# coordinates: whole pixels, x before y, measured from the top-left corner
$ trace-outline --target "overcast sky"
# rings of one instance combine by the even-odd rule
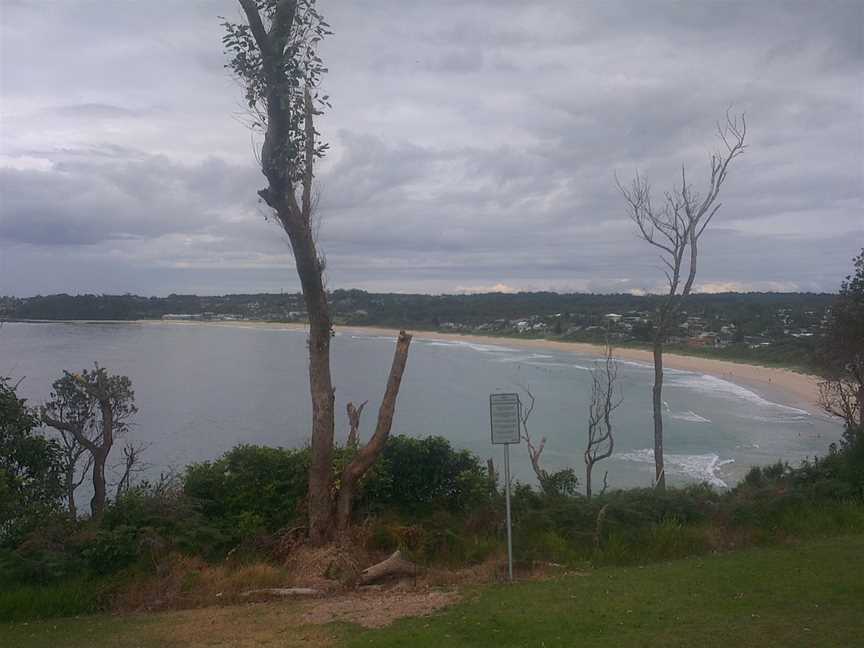
[[[651,291],[659,287],[662,270],[653,250],[637,238],[614,180],[640,170],[658,191],[674,184],[684,163],[692,183],[705,186],[709,153],[718,147],[714,124],[728,108],[747,114],[749,149],[736,161],[721,195],[723,207],[705,236],[697,283],[700,290],[835,290],[864,241],[864,1],[815,2],[506,1],[318,0],[335,33],[321,49],[330,72],[323,81],[334,107],[319,124],[332,149],[319,172],[321,242],[327,257],[329,286],[383,291],[454,292],[486,290]],[[0,294],[101,292],[151,294],[298,290],[285,236],[266,218],[255,192],[265,184],[253,156],[253,139],[242,123],[242,90],[225,69],[219,15],[241,19],[235,2],[179,0],[136,1],[0,0],[2,121],[0,164]]]

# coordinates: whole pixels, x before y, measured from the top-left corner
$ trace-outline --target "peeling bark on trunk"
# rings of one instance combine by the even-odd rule
[[[349,421],[349,431],[346,442],[346,446],[350,449],[357,449],[359,442],[359,429],[361,416],[364,408],[368,401],[365,401],[356,407],[352,402],[347,403],[346,408],[347,414]]]
[[[114,441],[114,413],[110,398],[99,398],[99,405],[102,416],[102,443],[98,446],[93,454],[93,482],[94,494],[91,500],[91,513],[94,518],[100,517],[104,511],[106,505],[107,495],[105,472],[105,465]]]

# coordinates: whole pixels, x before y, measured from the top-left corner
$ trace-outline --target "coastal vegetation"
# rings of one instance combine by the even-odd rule
[[[556,293],[540,292],[445,295],[400,294],[338,289],[328,292],[333,324],[471,334],[524,339],[543,339],[604,344],[608,334],[616,346],[650,348],[659,297],[654,295]],[[678,332],[667,340],[666,348],[671,352],[775,366],[792,367],[812,372],[818,371],[817,347],[824,334],[829,308],[837,295],[808,293],[724,293],[716,294],[692,294],[673,326]],[[306,323],[306,311],[299,293],[271,294],[264,293],[216,296],[172,295],[165,297],[143,297],[132,295],[49,295],[26,298],[0,297],[0,318],[11,320],[157,320],[179,315],[190,321],[257,321]],[[709,345],[698,337],[707,331],[717,333]]]
[[[623,646],[700,646],[724,648],[728,645],[794,647],[845,647],[855,645],[862,633],[861,603],[864,593],[859,575],[864,567],[864,535],[853,534],[719,555],[689,558],[648,566],[590,568],[511,586],[496,585],[471,588],[464,600],[431,617],[401,619],[386,628],[361,628],[343,603],[340,614],[310,618],[309,611],[322,602],[285,602],[129,615],[105,615],[0,624],[0,640],[21,648],[63,645],[68,648],[89,648],[97,637],[105,647],[175,648],[248,645],[291,647],[307,646],[440,646],[444,638],[449,645],[544,646]],[[376,600],[369,596],[357,600],[355,608],[371,606]]]
[[[63,374],[47,404],[39,410],[18,396],[15,382],[0,380],[0,620],[17,621],[111,610],[172,609],[241,602],[250,588],[313,584],[327,592],[354,591],[363,568],[397,550],[417,567],[414,577],[431,586],[456,577],[476,583],[497,581],[503,574],[503,488],[495,465],[436,436],[424,439],[387,435],[377,459],[357,480],[348,525],[323,556],[307,542],[311,449],[238,446],[217,459],[187,466],[181,473],[133,483],[128,469],[111,496],[103,475],[94,475],[94,461],[79,463],[80,455],[66,451],[63,434],[75,426],[87,454],[110,453],[104,431],[121,432],[135,411],[130,380],[99,367],[92,371]],[[818,355],[824,360],[823,407],[845,420],[842,441],[827,448],[825,456],[791,466],[785,463],[753,468],[735,488],[720,492],[705,484],[681,488],[601,491],[588,498],[581,476],[573,468],[544,476],[540,488],[516,482],[512,499],[517,575],[560,569],[587,570],[634,565],[864,532],[864,434],[861,427],[861,304],[864,297],[864,264],[860,255],[834,303]],[[70,456],[73,481],[89,472],[105,497],[92,503],[89,517],[77,516],[69,500]],[[336,446],[327,470],[335,483],[362,451],[357,437]],[[606,390],[599,385],[597,419],[606,426],[604,402],[614,406],[614,376],[607,363]]]
[[[670,618],[689,627],[674,640],[725,628],[723,616],[764,613],[770,622],[734,625],[740,640],[799,641],[817,620],[835,625],[820,632],[822,643],[842,643],[860,622],[853,609],[862,589],[849,567],[860,564],[864,521],[864,251],[836,298],[820,295],[694,295],[699,238],[720,206],[715,203],[731,162],[743,152],[746,126],[732,117],[718,130],[725,149],[710,159],[710,179],[701,198],[691,189],[685,174],[655,212],[647,182],[638,175],[630,188],[620,187],[643,239],[661,251],[669,287],[662,296],[521,294],[445,296],[383,295],[327,289],[325,245],[319,239],[315,177],[328,145],[315,126],[331,101],[320,85],[326,70],[318,45],[332,33],[313,0],[240,0],[241,22],[222,21],[226,66],[241,86],[257,164],[265,180],[263,188],[247,187],[290,246],[300,287],[299,294],[212,297],[56,296],[0,300],[0,317],[21,319],[56,318],[203,320],[261,319],[305,324],[309,407],[308,446],[293,448],[241,445],[211,459],[139,481],[134,476],[143,447],[123,447],[123,475],[111,485],[105,469],[137,411],[132,381],[101,366],[58,377],[48,400],[37,407],[23,399],[12,379],[0,378],[0,623],[12,624],[102,612],[166,611],[237,604],[265,596],[348,596],[368,587],[436,588],[462,582],[477,595],[424,624],[408,620],[379,633],[334,630],[347,645],[438,645],[447,640],[518,645],[529,640],[563,644],[592,633],[598,645],[649,635],[654,643],[670,643]],[[416,438],[391,433],[412,338],[406,328],[605,343],[605,364],[594,368],[583,465],[549,473],[540,464],[545,438],[535,444],[527,429],[532,407],[510,421],[526,441],[538,484],[503,482],[495,464],[438,436]],[[819,370],[821,407],[844,421],[843,439],[826,448],[824,456],[752,468],[741,482],[721,492],[706,483],[667,488],[663,456],[663,353],[680,347],[688,352],[745,357]],[[653,487],[611,491],[591,471],[615,452],[615,409],[622,403],[612,345],[650,345],[653,355]],[[361,440],[359,420],[368,401],[347,404],[350,433],[344,441],[336,437],[336,390],[330,349],[337,324],[400,326],[372,435]],[[801,628],[777,631],[781,608],[802,591],[831,605],[825,617],[797,608]],[[530,583],[504,589],[505,546],[509,550],[511,505],[517,576]],[[76,490],[90,477],[90,514],[79,513]],[[36,634],[9,624],[0,630],[25,646]],[[816,566],[827,563],[840,586],[828,582]],[[789,555],[800,561],[794,578],[788,578]],[[73,642],[83,626],[72,623],[67,638]],[[759,608],[740,600],[758,595]]]
[[[87,613],[102,610],[168,609],[240,602],[244,591],[258,586],[308,585],[308,550],[303,542],[309,450],[239,446],[215,461],[189,465],[183,474],[138,484],[110,502],[101,517],[72,520],[61,507],[62,491],[58,484],[54,508],[22,509],[2,522],[0,618],[6,621]],[[612,491],[589,499],[578,493],[542,492],[527,484],[516,484],[513,496],[514,541],[518,573],[525,574],[553,563],[569,570],[632,565],[864,531],[864,450],[859,436],[850,434],[825,457],[794,467],[783,464],[753,469],[738,486],[722,494],[705,485],[680,489]],[[445,439],[415,439],[399,436],[389,439],[381,459],[364,479],[350,541],[320,564],[315,584],[336,592],[352,588],[361,567],[399,549],[420,567],[420,578],[435,583],[435,574],[475,569],[474,581],[487,582],[500,578],[503,558],[503,493],[479,458],[466,451],[455,451]],[[351,455],[342,447],[334,456],[334,476]]]

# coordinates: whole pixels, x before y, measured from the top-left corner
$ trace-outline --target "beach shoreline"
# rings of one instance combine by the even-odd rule
[[[819,378],[813,375],[800,373],[787,369],[768,367],[735,361],[669,353],[664,353],[664,367],[706,374],[744,386],[783,404],[800,408],[814,414],[823,414],[819,401]],[[417,339],[486,344],[538,350],[551,350],[600,356],[603,352],[603,346],[581,342],[570,342],[540,339],[526,339],[470,334],[418,331],[413,333]],[[300,331],[308,329],[305,324],[242,320],[226,321],[134,320],[142,324],[163,324],[225,326],[251,328],[265,328]],[[376,326],[340,326],[333,326],[337,333],[368,335],[395,336],[399,329]],[[653,365],[653,356],[651,350],[615,347],[615,356],[620,359]]]

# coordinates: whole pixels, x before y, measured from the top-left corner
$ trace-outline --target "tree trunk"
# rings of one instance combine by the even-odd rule
[[[415,564],[403,558],[400,550],[396,550],[390,557],[363,570],[360,575],[359,582],[363,586],[381,580],[395,576],[416,576],[418,570]]]
[[[309,364],[310,386],[313,410],[310,466],[308,483],[309,535],[313,545],[322,545],[333,537],[333,516],[331,495],[333,442],[334,438],[334,394],[330,369],[330,338],[331,334],[329,320],[325,311],[322,317],[319,313],[314,324],[310,309]]]
[[[330,364],[330,346],[332,331],[326,292],[323,281],[323,268],[318,256],[308,214],[296,212],[296,206],[279,212],[278,216],[289,235],[309,319],[309,370],[312,410],[311,454],[308,481],[308,498],[309,537],[312,545],[322,545],[332,539],[334,531],[332,497],[332,460],[335,424],[334,397]]]
[[[383,451],[390,434],[396,401],[407,360],[410,344],[412,337],[404,331],[400,331],[386,388],[379,410],[375,433],[366,445],[360,449],[354,459],[343,470],[340,481],[340,489],[338,494],[336,518],[339,531],[344,532],[350,524],[353,501],[356,494],[357,483],[375,462]]]
[[[106,505],[107,495],[105,473],[105,465],[113,445],[114,417],[113,406],[109,396],[99,398],[99,405],[102,417],[101,444],[92,451],[93,461],[93,480],[94,494],[91,500],[91,513],[93,518],[101,517]]]
[[[359,429],[362,412],[368,401],[365,401],[356,407],[352,402],[347,403],[346,409],[349,422],[349,431],[346,442],[346,447],[353,450],[357,449],[359,445]]]
[[[664,465],[663,435],[662,402],[663,370],[663,341],[657,338],[654,343],[653,353],[654,361],[654,384],[652,389],[653,401],[654,445],[655,477],[655,487],[660,490],[665,490],[666,481]]]
[[[68,508],[68,512],[71,520],[74,521],[77,519],[77,508],[74,495],[75,491],[74,478],[75,466],[74,461],[71,466],[67,466],[65,473],[65,486]]]
[[[592,496],[592,477],[593,463],[589,461],[586,464],[586,485],[585,490],[586,494],[586,498],[590,500]]]
[[[105,466],[107,455],[103,448],[99,448],[93,455],[93,467],[92,480],[94,493],[91,499],[91,514],[92,518],[96,519],[100,517],[104,511],[106,502],[106,491]]]

